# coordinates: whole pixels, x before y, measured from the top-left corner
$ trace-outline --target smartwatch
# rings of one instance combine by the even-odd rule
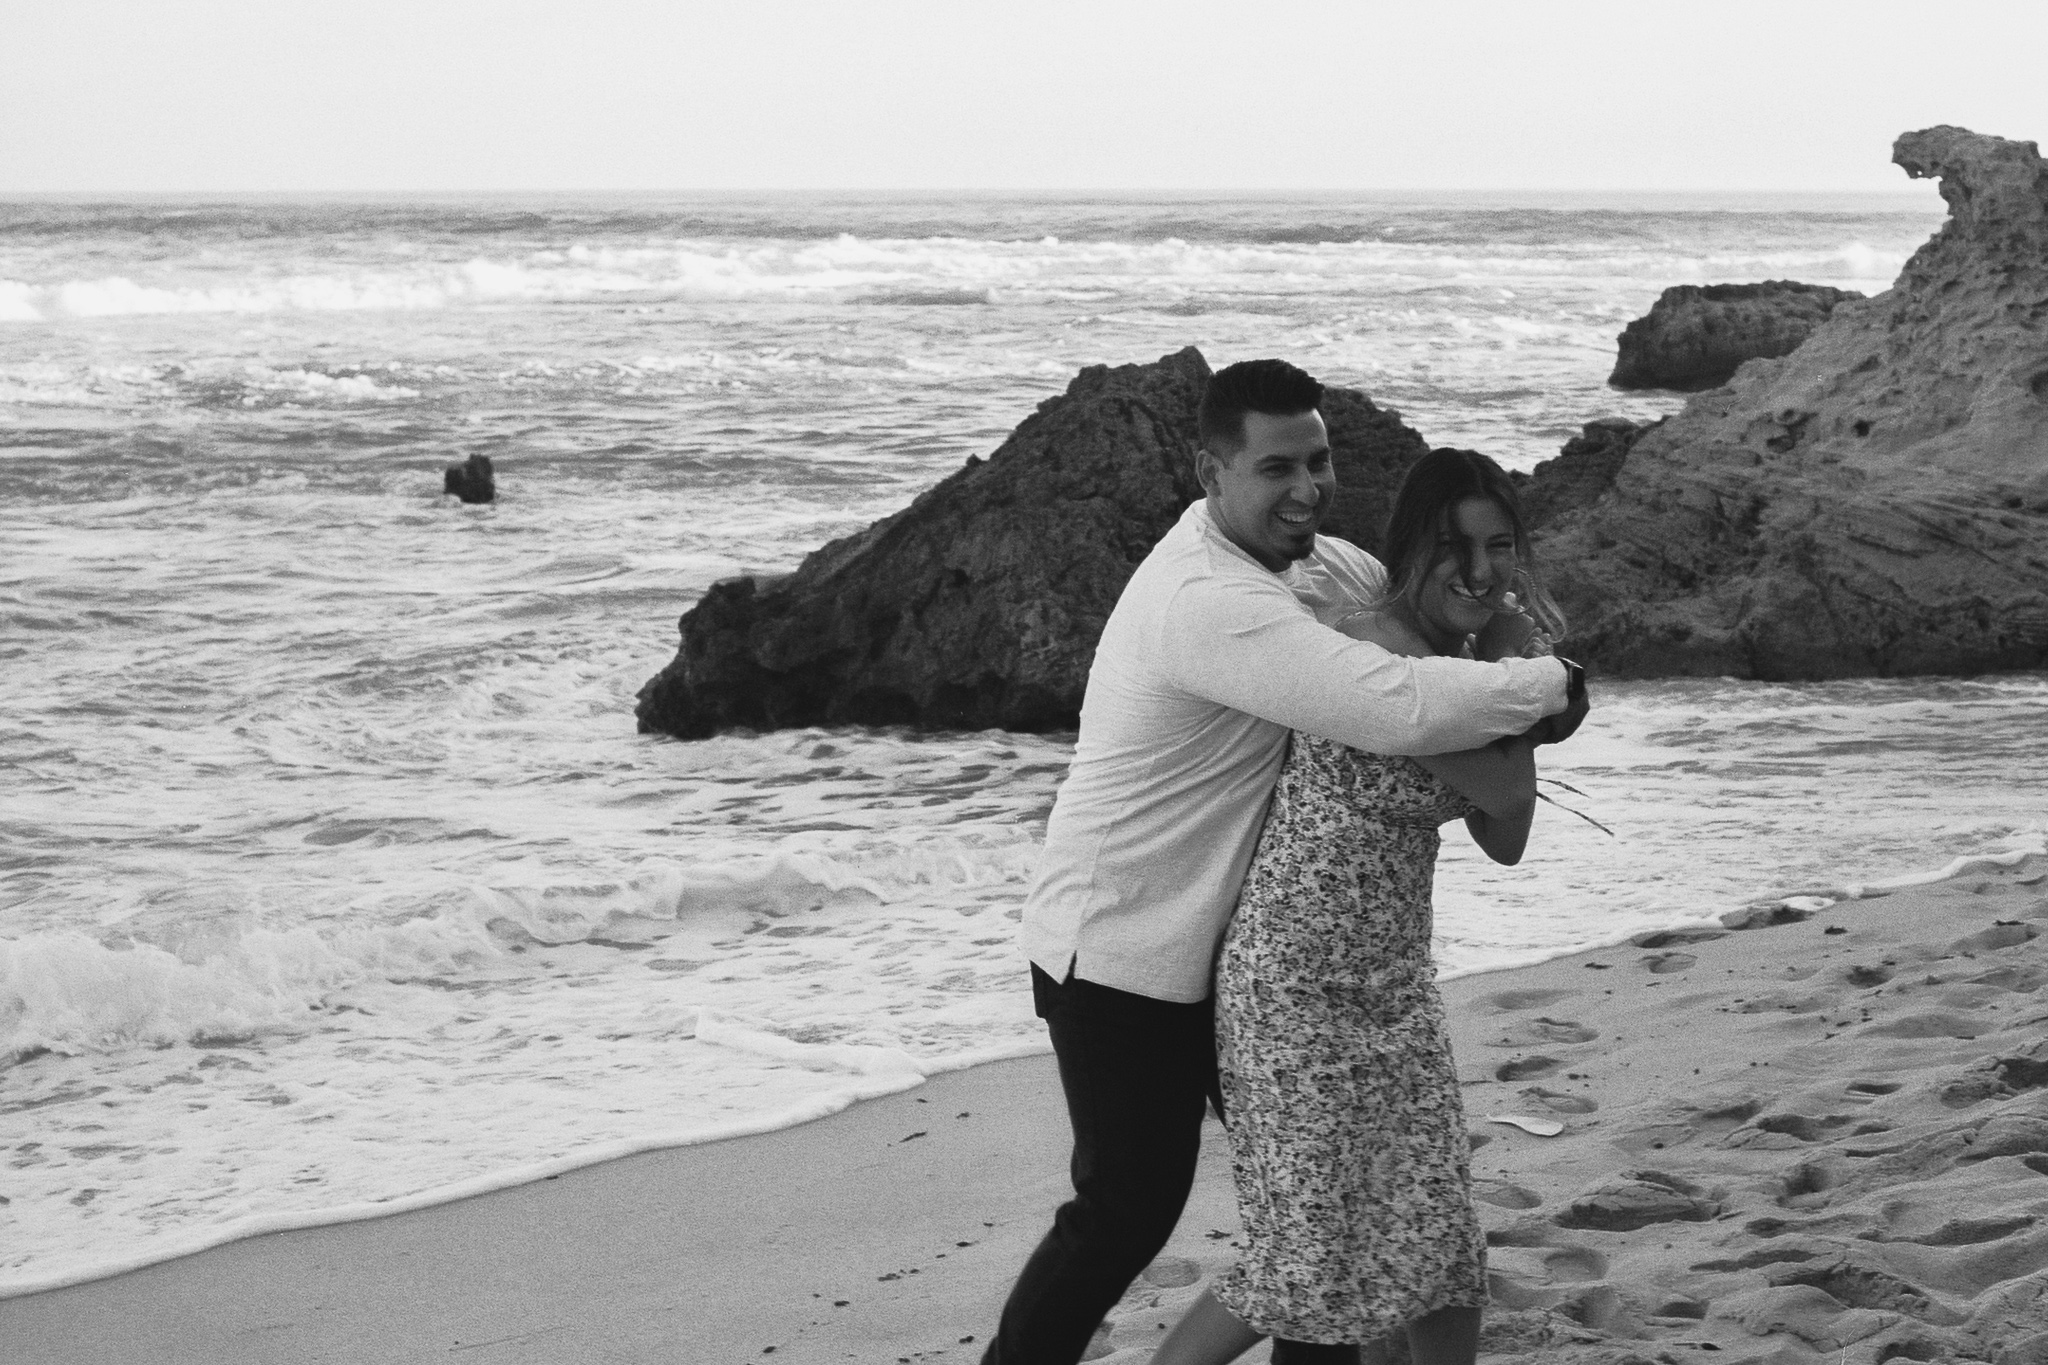
[[[1566,668],[1566,694],[1568,706],[1582,700],[1586,693],[1586,672],[1583,666],[1575,661],[1560,655],[1553,655]]]

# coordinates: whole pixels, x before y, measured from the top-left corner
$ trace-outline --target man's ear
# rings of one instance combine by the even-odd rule
[[[1206,494],[1215,495],[1219,492],[1220,474],[1227,461],[1203,446],[1197,450],[1195,460],[1195,471],[1198,482]]]

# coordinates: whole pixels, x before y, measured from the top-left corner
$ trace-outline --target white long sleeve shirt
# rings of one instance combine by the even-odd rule
[[[1344,540],[1319,536],[1313,554],[1276,574],[1231,543],[1212,520],[1205,501],[1192,504],[1134,573],[1104,629],[1085,690],[1076,753],[1051,815],[1036,881],[1023,910],[1023,943],[1029,959],[1059,981],[1068,975],[1165,1001],[1198,1002],[1208,996],[1213,959],[1252,855],[1291,730],[1299,729],[1374,753],[1406,755],[1458,752],[1522,730],[1565,706],[1565,668],[1553,659],[1470,660],[1401,657],[1326,625],[1380,596],[1387,576],[1378,561]]]

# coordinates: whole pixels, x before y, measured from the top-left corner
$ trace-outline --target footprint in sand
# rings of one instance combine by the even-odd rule
[[[1997,968],[1969,979],[1971,984],[1996,986],[2006,991],[2025,994],[2035,992],[2044,984],[2048,984],[2048,969],[2031,965],[2014,965]]]
[[[1589,1097],[1556,1092],[1540,1087],[1531,1087],[1519,1092],[1525,1097],[1535,1099],[1545,1107],[1556,1112],[1583,1114],[1598,1111],[1599,1105],[1597,1101]]]
[[[1485,1242],[1490,1247],[1544,1248],[1558,1245],[1558,1231],[1546,1218],[1534,1217],[1521,1219],[1503,1226],[1490,1228],[1485,1231]]]
[[[1177,1257],[1160,1257],[1147,1266],[1141,1274],[1144,1281],[1161,1288],[1178,1288],[1193,1284],[1201,1279],[1201,1270],[1197,1263],[1189,1259]]]
[[[1508,1182],[1486,1182],[1474,1184],[1474,1197],[1498,1207],[1517,1210],[1525,1210],[1539,1206],[1543,1201],[1541,1196],[1527,1187]]]
[[[1653,1151],[1661,1151],[1684,1142],[1698,1135],[1699,1130],[1688,1124],[1675,1123],[1671,1124],[1654,1124],[1630,1130],[1610,1139],[1616,1146],[1639,1157]]]
[[[1495,1079],[1504,1083],[1548,1075],[1564,1065],[1560,1060],[1539,1055],[1515,1060],[1503,1064],[1495,1070]]]
[[[1948,1220],[1928,1233],[1917,1235],[1895,1235],[1880,1227],[1857,1234],[1861,1239],[1879,1242],[1903,1242],[1932,1247],[1948,1247],[1981,1244],[2000,1240],[2032,1227],[2037,1221],[2036,1216],[2023,1214],[2004,1217]]]
[[[1652,1311],[1652,1316],[1689,1321],[1702,1321],[1706,1317],[1710,1302],[1684,1297],[1662,1299]]]
[[[1706,1109],[1692,1110],[1692,1122],[1697,1130],[1712,1133],[1728,1132],[1746,1123],[1762,1111],[1763,1106],[1760,1101],[1744,1098]]]
[[[1849,1083],[1846,1087],[1847,1092],[1853,1095],[1874,1096],[1883,1096],[1893,1094],[1903,1088],[1901,1083],[1864,1080],[1857,1080]]]
[[[1675,951],[1649,954],[1639,960],[1653,974],[1671,974],[1684,971],[1696,965],[1698,960],[1696,956],[1685,952]]]
[[[1761,1116],[1726,1136],[1722,1145],[1732,1149],[1785,1149],[1822,1140],[1829,1132],[1853,1121],[1850,1116],[1832,1115],[1817,1117],[1794,1113],[1779,1113]]]
[[[1488,1292],[1490,1302],[1507,1311],[1546,1308],[1556,1299],[1556,1293],[1533,1286],[1521,1277],[1491,1270],[1488,1275]]]
[[[1701,943],[1728,937],[1728,931],[1701,927],[1693,927],[1648,933],[1636,936],[1629,940],[1633,946],[1645,949],[1654,949]]]
[[[1595,1284],[1569,1295],[1553,1306],[1552,1312],[1601,1333],[1617,1337],[1639,1337],[1643,1335],[1642,1325],[1629,1305],[1612,1286]]]
[[[1515,1025],[1497,1039],[1484,1045],[1497,1048],[1519,1048],[1543,1044],[1575,1045],[1599,1038],[1599,1032],[1577,1022],[1540,1017],[1531,1021]]]
[[[1592,1249],[1578,1246],[1565,1246],[1552,1251],[1543,1257],[1543,1264],[1551,1279],[1558,1282],[1578,1283],[1599,1281],[1605,1277],[1608,1269],[1607,1258]]]
[[[1894,973],[1889,967],[1857,964],[1851,964],[1841,972],[1841,979],[1850,985],[1859,988],[1867,988],[1884,985],[1893,978]]]
[[[1942,989],[1935,993],[1933,1000],[1936,1005],[1952,1011],[1973,1011],[1999,1001],[2007,994],[2001,987],[1984,983],[1960,983]]]
[[[1989,928],[1947,944],[1945,952],[1951,955],[1999,950],[2024,944],[2039,936],[2040,930],[2028,924],[2002,921]]]
[[[1762,1131],[1787,1135],[1809,1142],[1820,1140],[1828,1131],[1842,1126],[1852,1121],[1851,1116],[1835,1115],[1816,1117],[1792,1113],[1764,1115],[1754,1120],[1753,1126]]]
[[[1572,989],[1531,989],[1500,992],[1484,998],[1479,1002],[1503,1013],[1543,1007],[1577,993]]]
[[[1948,1011],[1935,1011],[1908,1015],[1861,1029],[1862,1035],[1908,1039],[1955,1038],[1972,1040],[1992,1027],[1980,1018]]]

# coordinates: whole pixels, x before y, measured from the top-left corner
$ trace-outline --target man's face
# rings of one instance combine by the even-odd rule
[[[1325,423],[1314,410],[1282,416],[1251,412],[1245,418],[1243,447],[1227,460],[1220,453],[1203,450],[1197,459],[1197,475],[1208,497],[1211,516],[1229,539],[1265,567],[1276,572],[1313,552],[1316,531],[1337,487]]]

